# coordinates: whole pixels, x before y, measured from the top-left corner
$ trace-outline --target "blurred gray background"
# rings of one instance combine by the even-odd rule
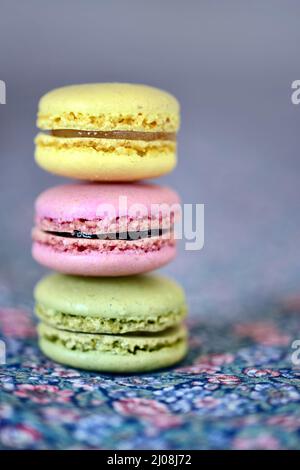
[[[44,271],[30,257],[30,238],[34,199],[43,189],[64,182],[58,177],[48,175],[36,166],[33,158],[36,108],[40,96],[52,88],[73,83],[108,81],[138,82],[158,86],[175,94],[182,104],[182,123],[179,148],[179,163],[175,172],[159,180],[176,188],[185,203],[205,203],[205,248],[199,252],[187,252],[182,245],[177,260],[163,270],[182,282],[187,292],[192,313],[223,312],[230,316],[234,312],[241,314],[249,307],[276,300],[300,288],[299,250],[299,140],[300,108],[291,104],[291,81],[299,79],[300,5],[299,1],[259,0],[246,1],[182,0],[147,1],[135,0],[52,0],[47,2],[38,0],[0,0],[0,78],[7,83],[7,105],[0,105],[0,187],[1,195],[0,296],[1,304],[32,306],[32,287]]]

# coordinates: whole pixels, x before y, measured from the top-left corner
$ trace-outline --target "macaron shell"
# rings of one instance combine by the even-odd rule
[[[179,104],[175,97],[168,93],[153,87],[139,84],[113,83],[94,83],[68,86],[52,90],[41,98],[39,105],[38,120],[37,125],[42,129],[118,130],[151,131],[160,131],[169,132],[176,131],[179,126]]]
[[[120,356],[109,353],[89,352],[85,353],[68,350],[59,345],[54,344],[44,339],[39,339],[39,346],[45,355],[56,362],[76,368],[88,370],[112,373],[144,373],[149,371],[156,370],[172,366],[182,360],[185,356],[187,352],[187,346],[185,342],[179,344],[156,352],[140,352],[132,357],[129,355]]]
[[[100,142],[87,146],[86,140],[76,145],[72,142],[63,145],[61,141],[54,137],[43,135],[36,139],[35,161],[44,170],[56,175],[83,180],[105,182],[128,182],[159,177],[170,172],[175,168],[177,160],[176,151],[176,142],[147,142],[134,145],[132,141],[122,142],[112,142],[108,139],[100,146]]]
[[[54,273],[43,277],[35,287],[34,296],[36,302],[53,311],[58,311],[73,315],[99,317],[100,313],[102,318],[127,320],[134,318],[145,319],[149,318],[153,320],[157,317],[163,316],[169,312],[180,311],[186,307],[185,295],[181,286],[173,280],[161,275],[151,274],[127,277],[111,278],[90,278],[65,275]]]
[[[92,184],[77,183],[57,186],[49,189],[40,194],[35,203],[35,211],[38,218],[46,218],[59,219],[62,221],[70,221],[74,219],[80,218],[88,220],[98,219],[108,215],[121,217],[127,216],[131,206],[138,204],[142,204],[146,209],[150,209],[153,204],[166,204],[170,206],[174,204],[179,204],[180,200],[178,194],[173,190],[169,188],[153,184],[142,183],[130,184]],[[121,203],[120,197],[126,200],[126,204]],[[112,207],[112,214],[108,211]]]
[[[45,355],[57,362],[77,368],[106,372],[121,373],[146,372],[171,366],[183,359],[187,351],[187,333],[185,327],[181,326],[156,335],[142,336],[131,335],[126,337],[111,335],[90,335],[82,333],[76,333],[57,330],[42,323],[39,327],[39,344]],[[117,344],[121,340],[121,347]]]
[[[175,246],[164,246],[158,251],[139,253],[129,250],[127,252],[114,254],[112,252],[102,253],[93,252],[85,254],[75,253],[75,254],[56,251],[53,248],[34,242],[32,248],[32,256],[37,262],[50,269],[66,274],[82,276],[126,276],[136,274],[146,273],[159,268],[170,262],[176,256],[176,250]]]

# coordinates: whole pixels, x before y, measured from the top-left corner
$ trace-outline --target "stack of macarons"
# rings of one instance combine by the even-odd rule
[[[172,170],[176,163],[176,135],[179,125],[179,104],[172,95],[152,87],[129,84],[104,83],[70,86],[54,90],[43,97],[39,103],[38,126],[41,130],[36,139],[36,161],[42,168],[56,174],[85,181],[58,186],[47,190],[37,198],[35,209],[35,226],[33,230],[33,256],[37,262],[59,273],[48,275],[38,283],[35,290],[36,312],[41,321],[38,327],[40,346],[45,355],[60,363],[85,369],[112,372],[141,372],[170,366],[183,358],[187,350],[187,333],[183,322],[186,312],[186,303],[184,293],[178,284],[164,277],[147,273],[164,265],[173,259],[176,253],[174,225],[180,213],[180,202],[177,194],[169,188],[139,181],[162,175]]]

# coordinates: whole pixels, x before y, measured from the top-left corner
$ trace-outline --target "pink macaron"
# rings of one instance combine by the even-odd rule
[[[148,272],[163,266],[174,258],[176,250],[173,230],[174,222],[180,211],[179,199],[176,193],[168,188],[146,183],[130,184],[83,184],[79,183],[55,187],[45,191],[37,198],[35,208],[35,226],[32,233],[33,239],[33,256],[36,261],[49,268],[67,274],[87,276],[122,276]]]

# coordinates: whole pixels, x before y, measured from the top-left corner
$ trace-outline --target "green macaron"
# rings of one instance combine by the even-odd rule
[[[112,372],[142,372],[170,366],[183,358],[187,350],[187,333],[182,321],[186,314],[186,304],[184,292],[177,283],[164,277],[155,275],[146,275],[117,278],[86,278],[54,274],[43,278],[35,288],[36,312],[42,322],[38,327],[40,347],[47,356],[58,362],[85,369]]]

